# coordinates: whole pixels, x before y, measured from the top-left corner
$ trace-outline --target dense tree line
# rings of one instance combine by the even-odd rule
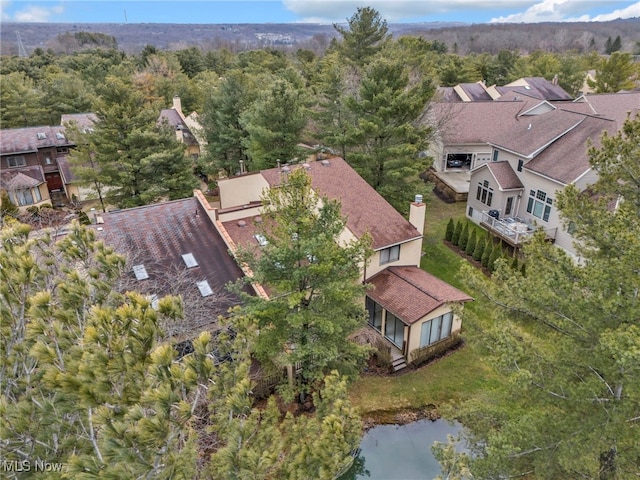
[[[139,136],[129,135],[129,144],[145,149],[145,143],[161,145],[166,157],[179,158],[177,150],[170,154],[167,142],[151,140],[155,127],[150,119],[152,112],[170,106],[173,96],[180,96],[184,112],[198,111],[208,145],[196,168],[214,180],[219,174],[231,175],[300,160],[305,153],[298,144],[320,145],[344,157],[377,190],[398,209],[405,209],[407,191],[419,192],[425,188],[416,175],[428,167],[430,160],[417,154],[425,150],[431,133],[424,119],[436,87],[483,80],[486,84],[503,84],[523,76],[541,76],[551,80],[557,76],[559,84],[574,96],[583,84],[587,69],[597,69],[595,91],[609,92],[632,87],[637,70],[628,53],[617,52],[609,59],[602,59],[594,52],[586,54],[539,51],[523,56],[516,50],[503,50],[494,55],[485,53],[462,56],[451,51],[443,41],[408,36],[393,38],[387,24],[373,8],[359,8],[346,24],[334,26],[338,35],[320,56],[308,49],[289,54],[278,50],[253,50],[236,53],[224,49],[204,51],[194,47],[164,52],[148,44],[139,54],[129,55],[109,47],[110,38],[93,35],[74,35],[74,40],[83,44],[104,46],[64,55],[38,49],[28,58],[4,57],[0,70],[3,80],[0,102],[0,120],[4,128],[59,123],[62,113],[103,112],[116,106],[107,103],[120,101],[104,92],[117,78],[145,104],[149,119]],[[157,160],[165,179],[184,176],[180,184],[159,189],[137,185],[136,173],[106,151],[134,151],[108,138],[123,130],[106,124],[91,146],[97,151],[96,160],[106,174],[101,183],[136,199],[118,204],[124,206],[180,196],[194,186],[186,181],[186,163],[166,168]],[[130,158],[129,165],[137,164],[161,148],[157,147]],[[101,114],[101,119],[108,123],[112,117]],[[124,185],[121,177],[128,175],[130,182]],[[95,186],[95,179],[87,179],[89,186]],[[611,41],[611,49],[619,43],[616,39]]]

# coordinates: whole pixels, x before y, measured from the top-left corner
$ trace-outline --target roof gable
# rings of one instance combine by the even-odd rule
[[[524,186],[517,175],[512,168],[509,162],[503,161],[498,162],[489,162],[486,164],[487,168],[491,173],[501,190],[511,190],[524,188]]]
[[[372,237],[374,249],[379,249],[421,237],[421,233],[397,211],[341,158],[335,157],[325,161],[311,162],[307,164],[290,166],[290,168],[306,168],[311,178],[312,187],[318,195],[323,196],[340,201],[342,214],[347,220],[347,228],[358,238],[368,232]],[[272,187],[279,185],[282,181],[282,174],[281,169],[275,168],[262,171],[262,175]]]
[[[390,267],[373,276],[368,281],[374,288],[368,291],[367,295],[404,322],[409,325],[414,323],[446,303],[471,301],[473,298],[438,278],[415,266],[401,266],[399,267]]]

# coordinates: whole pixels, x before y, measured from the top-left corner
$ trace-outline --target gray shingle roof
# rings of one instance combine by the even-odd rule
[[[54,147],[70,146],[74,144],[68,140],[64,134],[64,127],[60,126],[40,126],[36,127],[30,127],[0,130],[0,155],[6,155],[35,152],[39,149]]]

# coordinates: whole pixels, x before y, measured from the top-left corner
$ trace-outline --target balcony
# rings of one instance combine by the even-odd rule
[[[525,241],[531,237],[538,227],[534,226],[529,219],[522,219],[518,217],[507,217],[499,218],[499,212],[496,210],[483,211],[480,225],[505,242],[515,248],[519,248]],[[556,228],[545,229],[546,237],[553,242],[555,238]]]

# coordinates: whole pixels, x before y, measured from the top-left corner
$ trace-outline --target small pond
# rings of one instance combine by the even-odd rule
[[[404,425],[381,425],[368,430],[363,437],[360,447],[361,451],[353,465],[339,480],[354,480],[358,479],[381,480],[433,480],[441,471],[439,465],[431,451],[432,444],[437,441],[446,442],[448,433],[456,437],[462,428],[459,424],[451,424],[445,420],[440,419],[435,421],[423,420]]]

